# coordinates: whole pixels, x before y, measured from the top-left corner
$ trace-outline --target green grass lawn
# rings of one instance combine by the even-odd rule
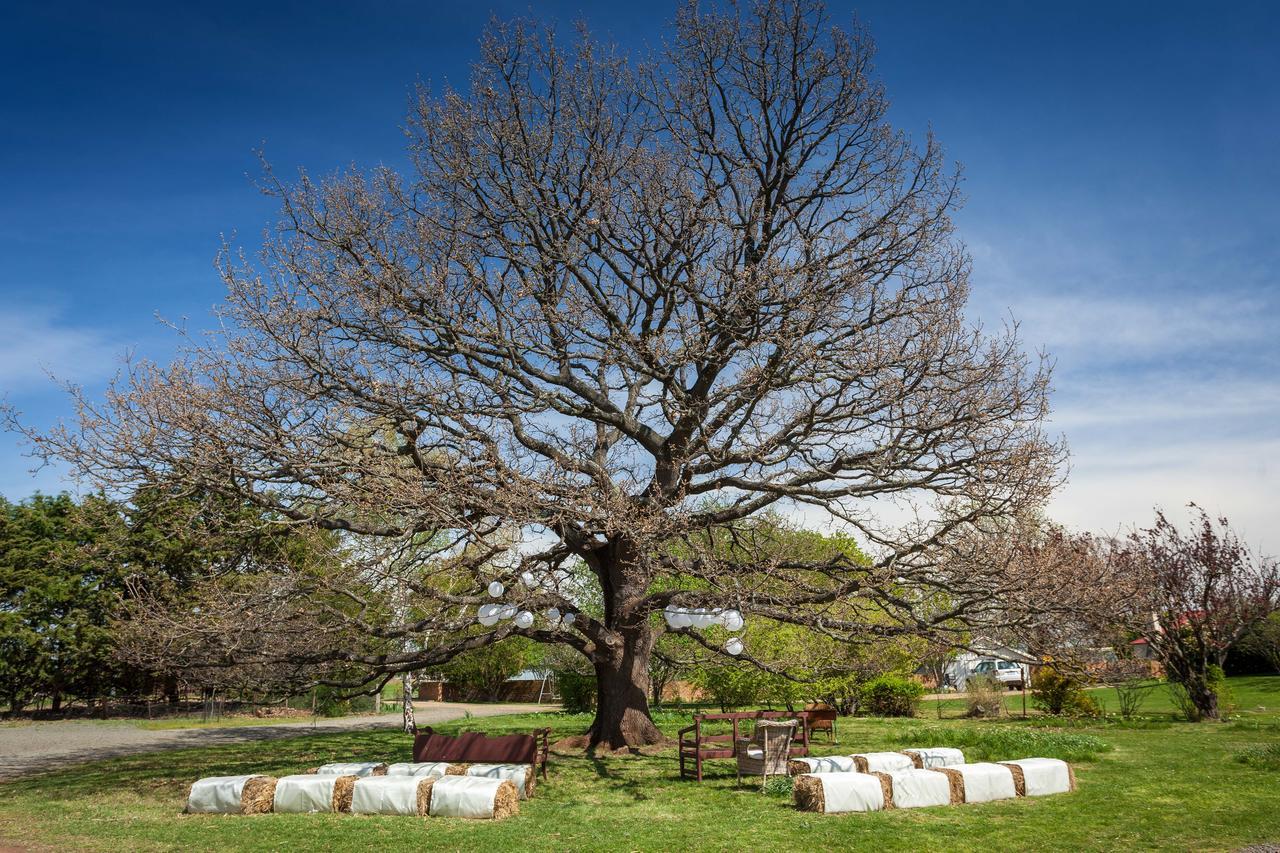
[[[712,763],[712,777],[701,784],[678,780],[673,749],[655,756],[607,757],[553,756],[550,781],[510,821],[494,822],[335,815],[182,816],[186,788],[195,777],[259,771],[283,775],[329,760],[409,759],[409,738],[397,732],[360,732],[137,756],[0,786],[0,840],[40,847],[109,850],[543,849],[550,850],[809,850],[835,848],[878,850],[1227,850],[1280,839],[1280,768],[1265,756],[1280,754],[1280,678],[1232,679],[1242,719],[1224,724],[1173,723],[1153,696],[1154,717],[1133,722],[1028,720],[976,721],[934,718],[929,708],[916,720],[841,719],[840,744],[815,749],[823,753],[902,748],[914,740],[961,745],[972,760],[1025,757],[1029,752],[1072,755],[1080,790],[1053,797],[915,810],[826,816],[795,812],[787,797],[735,787],[732,762]],[[499,733],[552,724],[556,737],[580,733],[589,721],[580,715],[548,714],[486,718],[448,727]],[[688,720],[687,712],[659,712],[658,723],[671,734]]]

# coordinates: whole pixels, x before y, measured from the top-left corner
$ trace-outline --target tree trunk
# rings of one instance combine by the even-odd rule
[[[1183,684],[1191,701],[1194,705],[1202,720],[1219,720],[1218,696],[1212,687],[1202,678],[1190,678]]]
[[[589,731],[589,748],[620,749],[626,747],[634,748],[662,743],[666,740],[650,717],[647,694],[650,684],[648,669],[650,656],[656,638],[647,625],[618,629],[622,642],[613,647],[597,650],[593,660],[597,681],[597,703],[595,719]]]
[[[416,733],[416,722],[413,702],[414,680],[412,672],[407,671],[402,674],[402,725],[405,732],[411,734]]]

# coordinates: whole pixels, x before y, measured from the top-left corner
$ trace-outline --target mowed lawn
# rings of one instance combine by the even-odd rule
[[[795,812],[788,797],[735,786],[732,762],[712,762],[712,777],[700,784],[678,780],[673,748],[659,755],[592,758],[581,755],[553,755],[550,779],[514,818],[500,822],[337,815],[188,816],[181,814],[188,785],[199,776],[262,772],[284,775],[330,760],[409,759],[409,738],[397,732],[363,732],[155,754],[96,763],[82,768],[0,785],[0,843],[90,850],[409,850],[413,849],[658,850],[807,850],[836,848],[865,850],[1225,850],[1280,840],[1280,770],[1249,767],[1234,757],[1245,748],[1280,744],[1280,678],[1232,679],[1241,718],[1221,725],[1171,722],[1161,697],[1153,697],[1151,718],[1130,723],[1093,722],[1064,725],[1044,718],[993,722],[933,718],[929,708],[916,720],[841,719],[839,745],[818,747],[820,754],[903,748],[911,737],[964,746],[971,760],[1014,758],[1031,743],[1058,751],[1093,753],[1092,759],[1075,761],[1079,791],[1053,797],[926,809],[825,816]],[[550,723],[558,737],[581,733],[589,719],[578,715],[552,714],[478,719],[443,728],[503,733]],[[659,724],[671,734],[688,720],[687,712],[660,712]]]

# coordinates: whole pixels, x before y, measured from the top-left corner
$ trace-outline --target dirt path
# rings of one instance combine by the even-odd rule
[[[312,734],[399,727],[401,720],[400,713],[318,720],[313,726],[312,721],[249,726],[150,730],[134,726],[127,722],[54,721],[0,728],[0,780],[96,760],[146,752],[288,738]],[[432,702],[417,704],[415,713],[418,725],[432,725],[462,718],[468,713],[476,717],[554,710],[555,706],[524,704],[476,704]]]

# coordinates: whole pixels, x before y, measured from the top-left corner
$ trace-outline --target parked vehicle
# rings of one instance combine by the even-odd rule
[[[993,659],[985,659],[978,662],[973,670],[973,676],[991,675],[1000,683],[1006,686],[1011,690],[1019,690],[1023,688],[1027,680],[1025,669],[1022,664],[1012,661]]]

